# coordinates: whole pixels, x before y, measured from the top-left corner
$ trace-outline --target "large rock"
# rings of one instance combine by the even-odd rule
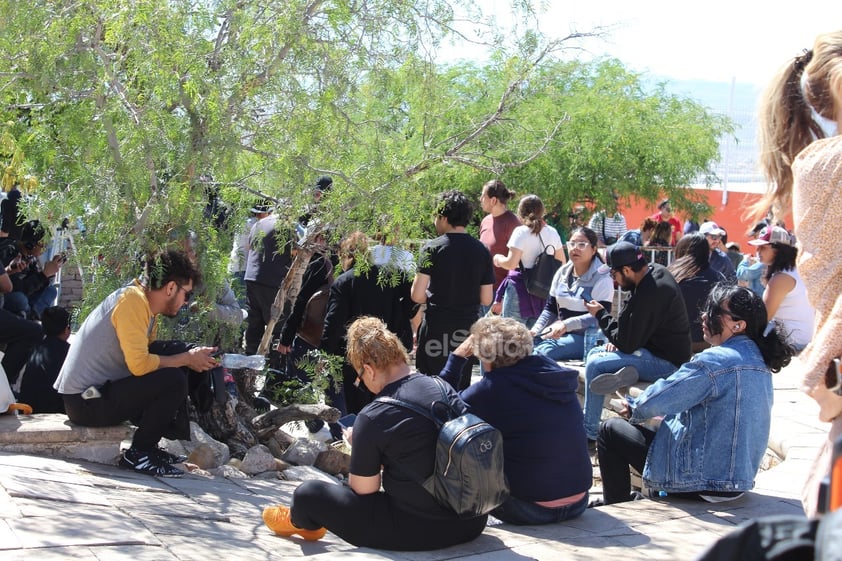
[[[286,466],[274,457],[268,447],[263,445],[256,445],[247,451],[239,467],[241,471],[249,475],[253,475],[269,471],[277,471]]]
[[[203,470],[207,470],[219,467],[219,458],[215,449],[206,443],[201,443],[192,450],[188,456],[188,462],[194,464]]]
[[[289,446],[282,456],[282,459],[286,462],[300,466],[312,466],[315,462],[319,454],[327,449],[327,446],[321,442],[305,438],[299,438]]]
[[[177,441],[184,447],[184,454],[189,456],[199,447],[203,445],[210,448],[212,453],[212,459],[206,461],[207,465],[201,467],[208,469],[217,467],[227,463],[230,458],[230,452],[227,445],[214,439],[210,436],[196,423],[191,421],[190,423],[191,437],[190,441]],[[166,443],[165,447],[172,452],[169,447],[172,441],[161,440]]]
[[[311,480],[322,481],[336,484],[340,484],[336,479],[317,469],[311,466],[292,466],[279,473],[281,479],[291,481],[307,481]]]
[[[330,448],[318,454],[314,467],[329,474],[334,475],[342,474],[347,476],[350,466],[350,455],[334,448]]]

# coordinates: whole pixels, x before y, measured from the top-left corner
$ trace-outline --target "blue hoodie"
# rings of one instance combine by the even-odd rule
[[[555,361],[541,355],[529,355],[513,365],[487,371],[481,380],[459,393],[469,410],[501,431],[504,439],[504,469],[509,482],[512,496],[525,501],[542,502],[568,497],[587,491],[592,486],[592,469],[584,430],[582,410],[576,394],[578,379],[577,371],[559,366]],[[467,359],[451,354],[440,376],[455,386]]]

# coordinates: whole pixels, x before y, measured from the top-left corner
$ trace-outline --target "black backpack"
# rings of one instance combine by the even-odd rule
[[[428,409],[412,403],[386,396],[376,398],[377,401],[403,407],[430,419],[439,429],[434,472],[428,479],[419,482],[425,490],[434,496],[439,503],[455,512],[460,518],[467,519],[484,515],[500,505],[508,498],[509,488],[503,469],[503,435],[495,428],[475,415],[468,413],[460,414],[450,405],[445,381],[433,376],[442,393],[442,401],[434,401]],[[444,412],[445,420],[441,418],[440,412]]]

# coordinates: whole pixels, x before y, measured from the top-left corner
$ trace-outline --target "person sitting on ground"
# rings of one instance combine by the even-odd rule
[[[690,328],[685,305],[680,289],[669,271],[659,264],[648,264],[641,251],[630,243],[620,241],[606,251],[607,263],[605,267],[622,290],[632,292],[631,296],[615,320],[600,302],[593,299],[585,304],[589,312],[596,317],[599,325],[609,343],[591,350],[587,356],[584,413],[585,430],[589,440],[596,441],[604,402],[603,395],[594,396],[589,387],[592,380],[601,374],[616,372],[624,366],[634,366],[640,374],[640,378],[650,382],[669,375],[691,357]]]
[[[682,237],[675,249],[675,259],[668,268],[678,284],[681,290],[690,323],[691,350],[694,354],[709,346],[703,336],[700,313],[710,291],[715,284],[726,279],[723,275],[709,267],[709,245],[704,236],[698,233],[691,233]]]
[[[603,503],[610,504],[632,500],[629,465],[643,475],[644,486],[653,494],[665,492],[672,496],[718,500],[732,499],[753,488],[754,479],[766,450],[769,435],[773,390],[770,372],[777,372],[789,363],[793,350],[787,343],[779,325],[767,321],[766,309],[761,299],[749,289],[719,282],[710,293],[702,317],[704,336],[712,347],[702,351],[667,378],[654,383],[635,399],[630,399],[623,418],[608,419],[601,425],[598,443],[598,458],[603,487]],[[664,419],[656,430],[642,423],[662,415]]]
[[[559,235],[556,229],[544,221],[545,210],[544,205],[540,198],[535,195],[526,195],[520,201],[518,207],[518,217],[522,224],[514,229],[508,243],[508,254],[494,254],[492,258],[494,266],[509,270],[506,278],[497,289],[492,313],[501,313],[505,317],[511,317],[530,327],[540,315],[544,301],[528,292],[526,286],[526,272],[534,267],[537,259],[543,251],[550,254],[561,264],[565,261],[564,249]]]
[[[14,386],[28,359],[32,349],[42,338],[42,327],[37,322],[24,319],[3,309],[4,294],[11,292],[13,288],[9,273],[13,273],[22,267],[22,262],[17,258],[0,269],[0,344],[6,345],[1,365],[6,374],[8,384],[10,387]],[[1,259],[0,264],[4,264]]]
[[[763,294],[763,298],[769,317],[782,324],[792,346],[799,352],[812,340],[815,317],[815,311],[807,297],[807,290],[796,268],[796,258],[798,253],[793,236],[783,228],[775,226],[768,226],[749,244],[757,247],[759,259],[767,268],[766,277],[766,286]]]
[[[620,237],[619,241],[625,241],[631,243],[637,247],[642,247],[648,243],[658,223],[650,217],[646,217],[643,221],[638,229],[629,230]]]
[[[20,402],[30,405],[35,413],[65,413],[63,399],[53,387],[70,347],[68,341],[70,334],[70,316],[66,309],[58,306],[53,306],[45,309],[40,318],[44,335],[43,341],[34,347],[26,366],[21,381]]]
[[[305,481],[293,492],[291,505],[267,507],[263,512],[263,521],[277,534],[288,538],[296,534],[308,541],[319,540],[328,530],[355,546],[391,550],[416,551],[434,550],[470,541],[482,534],[488,515],[464,520],[442,505],[420,484],[433,473],[439,430],[431,420],[403,407],[376,400],[369,404],[357,415],[351,434],[352,447],[348,486],[320,481]],[[412,371],[406,349],[396,335],[378,318],[360,317],[351,324],[347,333],[347,360],[358,374],[358,381],[378,396],[388,396],[427,408],[432,401],[442,400],[442,386],[430,377]],[[466,406],[454,391],[449,389],[448,399],[457,412],[464,413]]]
[[[502,432],[505,450],[504,471],[511,490],[509,499],[489,514],[505,522],[524,525],[553,523],[577,517],[586,509],[593,473],[582,421],[582,414],[577,395],[578,371],[560,366],[546,356],[532,355],[533,338],[524,325],[510,318],[489,317],[478,320],[471,328],[470,335],[450,356],[441,376],[452,385],[456,384],[464,364],[471,355],[477,356],[484,366],[484,377],[459,393],[471,413],[475,414]]]
[[[662,222],[657,223],[649,240],[643,244],[643,248],[651,258],[650,260],[663,266],[667,266],[670,261],[670,249],[673,245],[670,243],[671,235],[671,226],[669,222]]]
[[[22,225],[19,240],[10,237],[0,240],[0,261],[7,265],[18,256],[26,266],[10,274],[14,290],[5,296],[4,307],[7,311],[28,319],[38,319],[45,308],[53,304],[59,291],[52,281],[66,260],[65,254],[57,254],[42,266],[39,259],[46,246],[45,240],[46,230],[38,220],[30,220]]]
[[[157,448],[161,438],[190,440],[190,431],[187,404],[188,389],[200,375],[218,365],[213,355],[217,347],[195,347],[171,355],[172,349],[184,346],[178,342],[156,341],[158,314],[174,317],[193,294],[193,288],[201,282],[201,275],[189,257],[182,251],[166,250],[148,254],[144,259],[143,274],[129,285],[115,290],[89,314],[79,329],[54,386],[62,396],[67,414],[71,421],[83,426],[108,426],[130,420],[138,425],[129,448],[123,453],[119,463],[121,467],[154,476],[179,477],[185,472],[171,464],[186,460]]]
[[[584,334],[587,329],[597,325],[596,319],[587,312],[585,301],[595,300],[600,302],[606,310],[611,311],[614,293],[613,281],[607,271],[600,271],[600,267],[603,263],[598,253],[596,232],[586,227],[580,227],[573,231],[567,245],[570,256],[569,262],[559,269],[554,276],[550,290],[550,295],[540,316],[530,331],[535,336],[540,335],[542,341],[535,346],[534,353],[546,356],[554,360],[580,359],[584,352]]]

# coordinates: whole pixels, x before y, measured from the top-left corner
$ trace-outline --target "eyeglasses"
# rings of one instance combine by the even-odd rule
[[[574,242],[569,240],[566,245],[570,250],[574,249],[583,250],[592,245],[588,242],[582,241]]]
[[[184,296],[185,302],[190,302],[192,299],[194,294],[193,290],[188,291],[181,285],[177,283],[176,282],[178,290],[182,291],[184,292]]]
[[[735,321],[743,321],[745,319],[720,306],[716,304],[711,304],[704,310],[703,315],[710,317],[715,317],[723,315],[726,315]]]

